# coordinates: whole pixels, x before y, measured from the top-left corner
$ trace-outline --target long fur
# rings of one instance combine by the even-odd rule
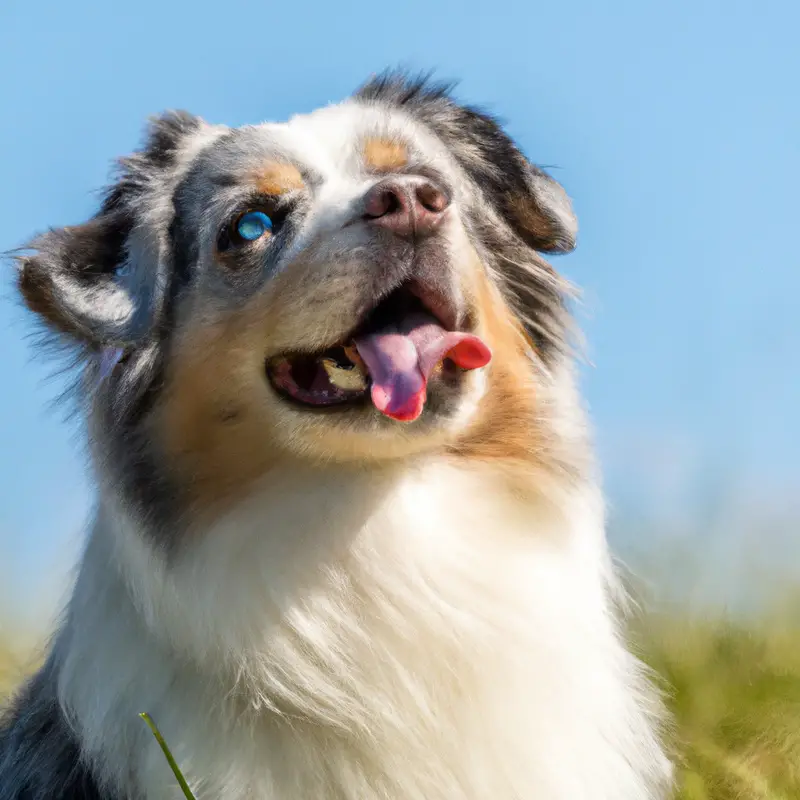
[[[492,369],[471,376],[442,418],[408,434],[361,417],[308,419],[264,394],[262,340],[281,348],[287,336],[315,346],[338,308],[351,319],[341,287],[367,285],[367,278],[335,271],[356,268],[308,223],[335,230],[353,209],[343,195],[332,206],[297,220],[274,256],[273,282],[246,297],[223,294],[215,261],[203,262],[202,228],[193,228],[208,171],[239,163],[263,145],[258,127],[237,138],[185,116],[169,116],[134,160],[99,214],[122,215],[126,243],[91,244],[99,223],[77,234],[105,259],[101,271],[74,273],[59,253],[78,242],[67,234],[41,242],[21,268],[25,299],[62,335],[72,336],[88,360],[83,385],[99,497],[74,591],[43,668],[17,698],[0,730],[0,800],[165,800],[180,797],[170,770],[138,713],[153,715],[199,799],[329,800],[664,800],[671,789],[671,768],[661,744],[663,710],[646,671],[624,646],[624,597],[605,542],[602,494],[568,352],[565,283],[534,251],[572,248],[576,229],[562,188],[527,162],[490,117],[455,103],[444,89],[384,76],[366,87],[350,103],[290,123],[291,142],[342,138],[375,119],[435,155],[463,210],[445,248],[428,258],[474,301],[481,331],[494,345]],[[124,259],[135,262],[133,280],[150,304],[151,329],[143,342],[136,326],[89,313],[66,294],[51,303],[53,274],[77,294],[88,280],[96,297],[124,300],[125,283],[109,277]],[[98,357],[112,342],[122,335],[125,355],[111,379],[98,379]],[[360,241],[359,252],[390,274],[395,261]],[[159,241],[161,284],[140,271]],[[131,239],[148,224],[159,232],[155,239]]]

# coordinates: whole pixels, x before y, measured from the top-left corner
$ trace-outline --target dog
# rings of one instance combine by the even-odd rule
[[[663,740],[665,716],[652,678],[625,645],[625,596],[606,542],[602,490],[575,376],[569,285],[543,256],[573,250],[578,226],[566,190],[524,156],[492,116],[456,101],[449,86],[391,71],[371,79],[347,100],[283,122],[229,128],[177,111],[152,120],[142,149],[123,160],[97,214],[84,224],[43,233],[17,256],[19,290],[27,306],[80,362],[77,390],[97,493],[96,507],[71,598],[42,668],[12,702],[0,734],[1,800],[165,800],[182,796],[170,768],[139,714],[152,714],[198,800],[488,800],[656,800],[670,793],[671,769]]]

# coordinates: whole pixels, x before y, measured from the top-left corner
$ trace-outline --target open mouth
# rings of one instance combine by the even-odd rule
[[[477,335],[448,329],[455,323],[446,323],[429,309],[418,293],[404,286],[392,293],[370,312],[365,321],[341,343],[321,352],[278,356],[267,363],[267,374],[271,383],[280,394],[306,407],[322,409],[372,403],[378,411],[393,419],[408,422],[417,419],[424,409],[429,379],[441,373],[456,375],[461,371],[484,367],[491,359],[491,351]]]

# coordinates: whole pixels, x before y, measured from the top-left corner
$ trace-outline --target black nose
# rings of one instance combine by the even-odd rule
[[[387,228],[399,236],[406,237],[431,235],[443,219],[450,202],[444,191],[429,180],[410,176],[406,178],[396,178],[388,179],[377,184],[368,191],[364,199],[364,216],[370,223]]]

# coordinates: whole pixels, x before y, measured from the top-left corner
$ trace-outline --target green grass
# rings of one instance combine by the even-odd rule
[[[143,712],[138,716],[147,724],[158,744],[175,777],[176,781],[180,787],[186,800],[196,800],[182,772],[157,726],[150,716],[147,712]]]
[[[677,753],[680,785],[678,800],[800,800],[800,602],[748,621],[733,622],[722,618],[694,618],[679,612],[651,614],[641,619],[632,633],[635,650],[663,677],[668,703],[675,717],[674,748]],[[7,643],[0,642],[0,696],[20,678],[23,662]]]
[[[679,758],[679,800],[798,800],[800,796],[800,603],[792,608],[745,622],[716,619],[691,618],[677,614],[653,614],[640,621],[633,639],[643,658],[662,676],[669,704],[675,718],[674,746]]]

